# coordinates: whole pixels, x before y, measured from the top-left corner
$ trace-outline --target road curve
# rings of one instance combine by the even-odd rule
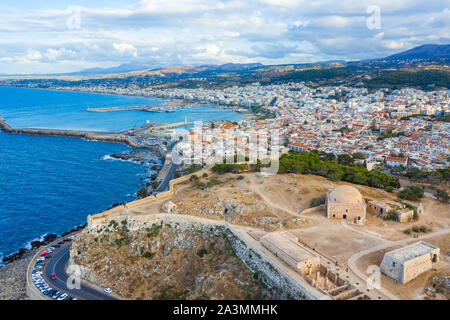
[[[117,298],[108,294],[104,293],[102,289],[93,286],[81,280],[81,284],[80,289],[70,289],[67,287],[69,276],[66,272],[66,267],[70,257],[70,250],[71,244],[67,244],[52,252],[52,256],[45,266],[42,275],[46,282],[53,288],[61,292],[67,293],[69,295],[80,300],[117,300]],[[51,275],[53,272],[56,276],[56,280],[51,280]]]

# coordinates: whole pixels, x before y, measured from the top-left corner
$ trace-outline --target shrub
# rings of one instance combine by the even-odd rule
[[[445,202],[449,202],[450,198],[450,197],[446,191],[444,190],[436,190],[435,197],[439,200]]]
[[[144,187],[142,187],[138,190],[137,195],[137,197],[140,199],[144,198],[148,196],[148,189]]]
[[[398,217],[395,210],[390,210],[383,219],[389,221],[398,221]]]
[[[152,258],[154,255],[155,254],[148,251],[146,252],[142,255],[144,258]]]
[[[398,195],[400,197],[399,198],[408,200],[415,201],[422,199],[424,195],[424,192],[422,188],[417,186],[408,186],[401,190]]]
[[[325,203],[325,196],[320,196],[322,197],[318,197],[311,200],[310,207],[316,207],[321,205]]]
[[[207,250],[205,248],[201,248],[203,249],[198,250],[197,254],[199,257],[203,257],[206,253],[207,255]]]

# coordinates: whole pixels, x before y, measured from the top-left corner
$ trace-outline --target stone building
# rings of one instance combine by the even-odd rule
[[[392,210],[391,206],[383,201],[377,200],[371,200],[373,201],[369,201],[368,204],[367,208],[373,213],[382,218],[391,210]]]
[[[260,240],[261,244],[269,250],[281,260],[303,275],[309,274],[317,271],[320,265],[320,257],[311,253],[298,243],[298,238],[288,232],[283,232],[279,233],[270,233],[264,236]]]
[[[439,260],[440,249],[430,244],[421,241],[402,248],[391,251],[385,254],[380,267],[382,273],[403,284],[408,282],[423,273],[433,268],[433,267]]]
[[[365,220],[366,214],[366,205],[364,200],[360,192],[355,188],[351,186],[344,185],[336,187],[333,191],[328,193],[326,197],[326,207],[327,217],[331,219],[343,219],[349,222],[359,224],[363,224]]]
[[[162,211],[165,213],[176,213],[177,208],[176,207],[176,206],[173,202],[169,201],[162,205]]]
[[[405,209],[398,210],[395,212],[397,216],[397,221],[403,223],[408,222],[413,220],[414,216],[414,210],[407,208],[403,208]]]

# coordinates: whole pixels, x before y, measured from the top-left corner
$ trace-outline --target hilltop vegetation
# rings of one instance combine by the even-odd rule
[[[367,89],[378,89],[382,88],[399,89],[406,87],[416,87],[425,90],[432,90],[441,87],[450,88],[450,73],[445,71],[425,70],[427,71],[409,71],[387,72],[366,82]]]
[[[285,154],[280,157],[279,166],[279,173],[290,173],[313,174],[325,177],[335,181],[344,181],[356,184],[366,185],[371,187],[392,189],[401,187],[398,179],[388,174],[374,170],[370,171],[362,166],[354,165],[354,158],[349,155],[340,155],[336,160],[335,155],[316,152],[296,152],[292,151],[288,154]],[[213,171],[221,174],[229,172],[237,173],[245,171],[255,171],[265,166],[258,161],[256,164],[217,164],[213,167]]]

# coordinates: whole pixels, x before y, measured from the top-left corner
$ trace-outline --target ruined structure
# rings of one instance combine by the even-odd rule
[[[169,201],[162,205],[162,211],[165,213],[176,213],[177,208],[175,204],[171,201]]]
[[[368,202],[368,206],[367,206],[369,210],[370,211],[376,215],[381,218],[384,218],[389,211],[392,210],[392,207],[388,204],[386,202],[378,200],[373,200]]]
[[[366,214],[366,205],[364,200],[360,192],[356,188],[349,186],[344,185],[336,187],[333,191],[328,193],[326,199],[326,205],[327,217],[331,219],[343,219],[349,222],[359,224],[363,224],[365,220]]]
[[[397,221],[403,223],[408,222],[413,220],[414,214],[414,210],[407,208],[403,208],[405,209],[398,210],[395,212],[397,216]]]
[[[308,274],[317,270],[320,264],[320,258],[306,250],[298,243],[298,239],[292,234],[288,232],[283,232],[279,233],[270,233],[261,238],[260,243],[284,262],[303,275]]]
[[[421,241],[402,248],[391,251],[385,254],[380,267],[382,273],[390,277],[396,281],[404,284],[420,275],[421,274],[431,269],[439,260],[440,249],[430,244]]]

